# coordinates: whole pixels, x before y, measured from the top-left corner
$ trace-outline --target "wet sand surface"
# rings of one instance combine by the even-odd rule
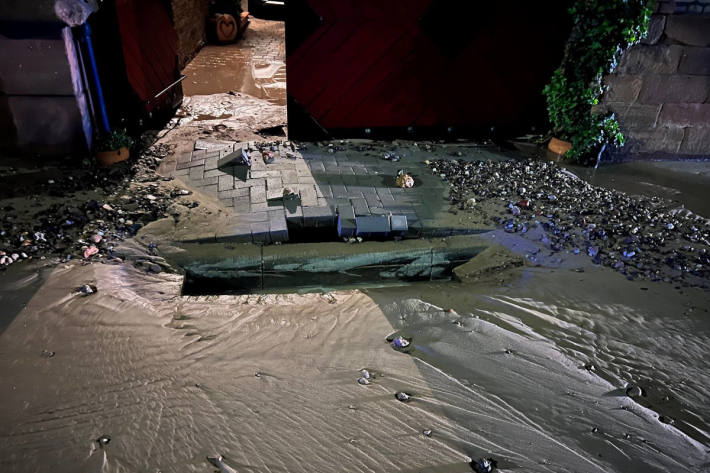
[[[580,273],[565,268],[526,268],[472,284],[419,284],[402,288],[303,295],[180,297],[181,276],[167,274],[149,275],[127,266],[66,264],[58,267],[0,336],[0,374],[4,401],[0,409],[0,471],[16,472],[51,471],[154,472],[214,471],[204,457],[221,454],[235,471],[377,471],[464,472],[470,459],[488,456],[498,459],[500,471],[621,472],[710,471],[710,420],[707,416],[710,330],[708,293],[691,289],[681,293],[662,283],[648,287],[599,267]],[[392,332],[413,337],[414,351],[409,354],[394,351],[384,340]],[[71,293],[76,286],[94,282],[99,294],[83,297]],[[635,400],[624,395],[627,383],[644,387],[646,397]],[[368,387],[356,383],[363,367],[374,375]],[[414,395],[406,405],[393,397],[398,390]],[[94,440],[104,433],[113,440],[102,450]],[[489,242],[504,236],[485,235]]]
[[[187,77],[183,84],[183,89],[185,96],[221,94],[233,91],[247,94],[267,101],[274,105],[286,106],[285,30],[283,22],[252,18],[251,23],[243,39],[233,44],[221,45],[206,45],[183,71]]]

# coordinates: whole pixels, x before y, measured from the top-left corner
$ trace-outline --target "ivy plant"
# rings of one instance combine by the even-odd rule
[[[623,147],[625,138],[614,115],[610,113],[602,113],[594,110],[604,92],[603,77],[613,71],[621,54],[641,39],[647,30],[650,16],[655,7],[656,0],[575,0],[569,12],[573,19],[573,29],[566,47],[562,63],[543,92],[547,100],[547,107],[553,133],[556,137],[572,142],[572,149],[565,155],[568,159],[581,162],[598,153],[606,146]]]
[[[130,148],[135,141],[130,137],[125,129],[116,129],[98,141],[97,146],[97,151],[114,151],[124,147]]]

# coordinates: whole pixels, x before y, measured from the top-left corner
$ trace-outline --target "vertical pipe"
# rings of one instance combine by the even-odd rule
[[[86,45],[86,49],[89,57],[89,63],[91,68],[92,76],[96,93],[96,97],[99,107],[102,129],[104,133],[110,133],[110,127],[102,88],[95,57],[91,35],[91,29],[87,21],[83,26],[84,40]]]

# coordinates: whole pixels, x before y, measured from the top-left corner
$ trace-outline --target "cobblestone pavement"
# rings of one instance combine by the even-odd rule
[[[182,83],[185,96],[225,93],[231,91],[244,93],[267,100],[273,104],[286,105],[285,31],[283,22],[252,18],[251,23],[243,39],[235,43],[226,45],[207,45],[199,53],[182,71],[188,78]]]
[[[289,142],[275,144],[222,142],[197,140],[194,151],[177,155],[177,159],[167,162],[163,172],[184,181],[189,186],[214,199],[233,212],[231,225],[213,234],[208,229],[199,236],[201,241],[280,242],[289,241],[289,230],[305,228],[329,228],[334,239],[339,215],[345,236],[354,233],[354,217],[381,216],[407,216],[407,237],[433,236],[454,234],[458,231],[448,227],[441,216],[448,214],[447,186],[437,177],[426,170],[425,161],[431,154],[415,144],[399,149],[403,157],[399,162],[382,159],[388,151],[372,145],[364,146],[331,144],[298,149]],[[394,184],[399,169],[404,169],[414,176],[416,185],[411,189],[401,189]],[[241,162],[242,149],[246,150],[251,162],[251,167],[234,163]]]

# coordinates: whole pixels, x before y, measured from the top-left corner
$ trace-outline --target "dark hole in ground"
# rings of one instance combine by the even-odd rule
[[[407,285],[427,281],[445,281],[454,279],[453,269],[471,260],[481,251],[482,247],[434,247],[417,243],[376,243],[352,244],[321,242],[313,244],[271,246],[261,247],[260,255],[253,255],[242,258],[225,256],[225,261],[206,266],[200,264],[184,267],[186,275],[183,285],[183,295],[203,295],[267,293],[301,293]]]

